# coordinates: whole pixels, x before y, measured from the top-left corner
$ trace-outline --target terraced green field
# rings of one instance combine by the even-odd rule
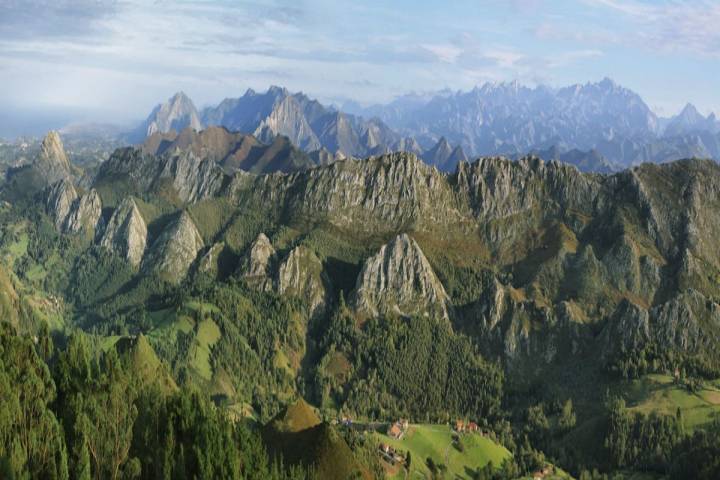
[[[380,433],[374,433],[378,444],[386,443],[401,451],[409,451],[412,457],[411,468],[411,478],[430,478],[430,471],[426,462],[427,458],[432,458],[436,465],[443,464],[446,468],[446,478],[472,478],[472,474],[492,461],[494,466],[499,466],[503,460],[511,455],[506,448],[479,434],[463,434],[462,441],[464,448],[462,452],[452,444],[452,429],[447,425],[439,425],[426,424],[422,425],[411,425],[405,436],[399,441]],[[397,475],[404,476],[404,472],[400,471]]]

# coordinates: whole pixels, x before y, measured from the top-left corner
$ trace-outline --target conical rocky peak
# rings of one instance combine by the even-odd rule
[[[352,303],[353,307],[359,312],[372,316],[394,312],[404,315],[429,315],[447,318],[449,298],[431,266],[415,240],[406,234],[401,234],[382,247],[377,254],[367,259],[358,277]]]
[[[59,133],[55,131],[50,131],[46,136],[42,142],[40,152],[33,165],[35,169],[39,171],[40,175],[50,184],[54,183],[62,179],[66,179],[71,177],[71,169],[70,164],[62,143]]]
[[[204,242],[197,228],[188,213],[183,211],[174,222],[165,228],[153,245],[148,255],[143,262],[144,268],[157,274],[165,280],[171,283],[179,283],[186,275],[190,267],[195,260],[199,251],[203,248]]]
[[[118,206],[113,213],[109,221],[100,243],[102,247],[127,259],[133,267],[138,267],[142,261],[147,241],[147,227],[132,197],[126,197]]]
[[[270,264],[277,254],[265,233],[260,233],[250,247],[244,256],[241,261],[240,269],[242,277],[250,284],[266,291],[272,289],[272,285]]]

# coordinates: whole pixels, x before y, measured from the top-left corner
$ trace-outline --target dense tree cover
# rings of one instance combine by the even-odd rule
[[[710,356],[699,354],[689,354],[663,347],[653,342],[641,348],[624,351],[618,354],[609,361],[607,367],[610,372],[624,379],[636,379],[648,373],[660,373],[673,372],[677,369],[683,372],[683,377],[712,379],[720,377],[720,364]]]
[[[70,337],[65,348],[52,358],[54,376],[43,357],[53,355],[50,338],[33,338],[18,335],[8,323],[0,323],[0,474],[1,478],[86,479],[173,478],[277,479],[306,478],[302,470],[286,471],[281,465],[270,461],[258,434],[241,422],[234,422],[202,393],[188,389],[170,393],[163,391],[159,385],[140,378],[113,348],[100,355],[93,352],[85,335],[77,332]]]
[[[346,385],[337,384],[327,372],[319,371],[316,379],[322,402],[334,401],[359,414],[381,419],[404,415],[417,420],[448,420],[457,416],[469,416],[476,419],[493,419],[500,414],[503,374],[498,366],[484,360],[470,341],[466,337],[454,333],[447,322],[424,317],[408,318],[389,317],[369,320],[358,329],[353,318],[342,306],[331,321],[323,341],[324,349],[327,353],[341,352],[352,361],[352,373]]]
[[[653,413],[646,415],[639,413],[631,414],[627,409],[623,399],[615,397],[607,398],[608,420],[608,428],[605,439],[605,446],[609,454],[613,466],[622,468],[629,467],[649,471],[665,472],[671,463],[674,448],[682,439],[683,432],[681,418]]]
[[[32,338],[16,336],[10,324],[0,322],[0,478],[33,478],[68,479],[67,452],[61,425],[51,407],[51,403],[55,400],[56,390],[48,366],[38,354]]]
[[[305,350],[305,337],[307,333],[307,316],[297,303],[273,294],[261,293],[248,289],[241,283],[231,279],[228,283],[219,283],[197,288],[192,292],[193,297],[202,299],[218,308],[211,316],[222,332],[222,336],[213,349],[212,362],[214,369],[222,369],[229,372],[242,372],[242,375],[233,375],[234,386],[241,399],[251,404],[260,415],[263,420],[267,420],[277,413],[286,402],[297,390],[297,372],[292,365],[282,365],[277,359],[284,357],[300,357]]]
[[[716,422],[703,430],[698,430],[691,436],[686,437],[676,448],[673,454],[673,461],[670,471],[670,477],[674,480],[680,480],[692,478],[699,480],[710,480],[720,478],[720,422]]]

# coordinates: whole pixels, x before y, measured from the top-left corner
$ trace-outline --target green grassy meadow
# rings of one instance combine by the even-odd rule
[[[403,452],[409,451],[412,457],[411,468],[411,478],[430,477],[430,471],[426,462],[426,458],[432,458],[436,465],[443,464],[446,468],[446,478],[472,478],[472,473],[492,461],[493,465],[499,466],[505,458],[511,457],[511,453],[504,447],[478,433],[462,434],[462,442],[465,450],[461,453],[453,444],[453,433],[449,425],[439,425],[425,424],[423,425],[411,425],[403,438],[399,440],[393,439],[384,434],[374,432],[378,444],[386,443]],[[404,471],[397,474],[403,477]]]

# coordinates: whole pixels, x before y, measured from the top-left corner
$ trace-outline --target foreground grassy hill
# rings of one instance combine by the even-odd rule
[[[333,426],[322,422],[311,406],[300,399],[290,405],[263,428],[262,436],[271,454],[282,458],[288,465],[298,465],[309,469],[322,480],[358,478],[371,479],[371,474],[359,464],[352,451],[345,440]]]

